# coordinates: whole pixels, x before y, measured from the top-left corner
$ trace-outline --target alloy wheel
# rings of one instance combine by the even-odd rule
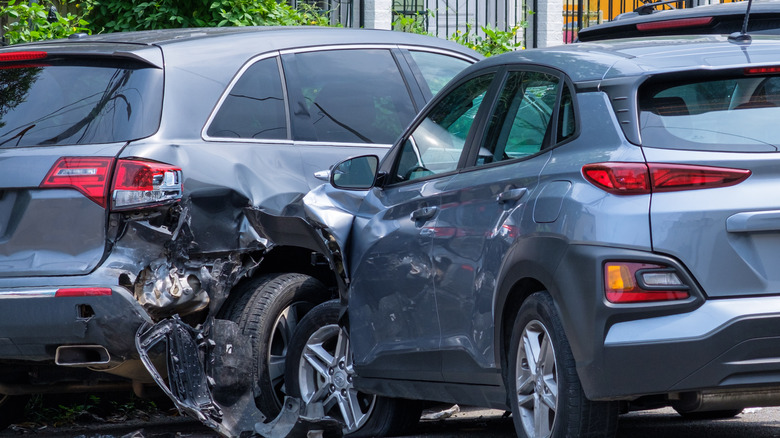
[[[277,406],[281,409],[285,394],[284,382],[285,374],[285,363],[290,341],[300,319],[312,308],[312,304],[300,302],[301,303],[293,303],[282,311],[274,323],[270,338],[270,341],[266,359],[268,372],[273,390],[273,396]]]
[[[349,339],[345,330],[334,323],[322,327],[313,333],[308,339],[301,358],[298,372],[301,396],[308,405],[318,402],[322,402],[324,413],[340,420],[345,424],[344,434],[356,431],[368,421],[376,401],[376,396],[361,393],[354,389],[353,384],[354,371],[352,365]]]
[[[540,321],[532,320],[525,326],[521,339],[522,344],[518,350],[516,376],[515,395],[517,399],[522,424],[527,436],[537,438],[550,437],[556,416],[558,397],[558,381],[555,351],[547,329]]]

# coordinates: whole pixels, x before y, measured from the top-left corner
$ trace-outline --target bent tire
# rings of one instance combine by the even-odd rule
[[[258,390],[255,404],[268,419],[274,419],[280,411],[285,394],[284,387],[285,362],[291,337],[300,319],[315,306],[328,298],[328,291],[322,283],[311,276],[295,273],[278,273],[261,276],[244,286],[245,290],[231,310],[230,318],[237,323],[243,334],[251,339],[253,357],[256,367]]]
[[[360,392],[352,387],[354,373],[348,331],[339,325],[340,305],[337,301],[328,301],[311,310],[300,322],[289,348],[286,376],[288,395],[301,398],[307,405],[322,403],[323,414],[335,418],[344,424],[343,434],[354,437],[390,436],[401,433],[417,423],[422,408],[419,403],[406,401],[404,406],[400,400],[381,397]]]
[[[539,292],[530,296],[521,306],[513,327],[508,356],[507,384],[516,432],[519,438],[550,437],[554,438],[575,437],[614,437],[617,427],[618,404],[614,402],[593,402],[586,398],[576,371],[576,365],[559,316],[552,299],[546,292]]]

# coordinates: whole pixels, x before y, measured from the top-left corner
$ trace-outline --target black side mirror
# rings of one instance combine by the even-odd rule
[[[367,155],[350,158],[337,164],[330,170],[330,184],[335,188],[351,190],[366,190],[371,188],[375,183],[379,161],[378,157],[374,155]]]

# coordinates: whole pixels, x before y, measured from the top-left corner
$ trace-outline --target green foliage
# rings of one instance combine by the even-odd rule
[[[145,1],[122,0],[116,1],[94,0],[84,0],[88,4],[90,27],[96,32],[113,32],[173,28],[224,26],[291,25],[327,25],[329,21],[326,14],[312,6],[306,5],[296,9],[286,3],[273,0],[167,0]]]
[[[484,36],[474,31],[472,24],[467,24],[467,32],[457,30],[449,39],[466,46],[482,54],[487,57],[515,50],[522,47],[518,33],[521,28],[527,27],[527,22],[523,21],[507,31],[489,26],[481,26],[480,30]],[[426,31],[426,20],[428,16],[435,17],[434,11],[429,9],[422,13],[418,12],[413,15],[405,15],[394,12],[395,19],[392,23],[393,30],[426,35],[432,35]]]
[[[64,16],[57,12],[52,13],[51,21],[49,17],[51,7],[56,6],[50,1],[42,1],[38,3],[32,3],[25,1],[9,0],[5,6],[0,6],[0,15],[8,17],[9,23],[2,27],[7,43],[12,44],[42,40],[62,38],[74,33],[83,32],[89,33],[88,23],[82,18],[69,12]]]
[[[488,26],[479,27],[485,36],[480,35],[472,31],[472,26],[467,24],[467,32],[457,31],[450,37],[451,40],[471,48],[487,57],[515,50],[522,47],[522,43],[518,41],[518,32],[521,27],[525,27],[525,21],[507,31],[502,30]]]
[[[426,30],[425,21],[427,16],[433,17],[434,15],[433,10],[428,10],[423,14],[417,12],[413,15],[409,15],[401,14],[395,11],[393,12],[395,18],[391,25],[393,30],[424,35],[430,35]]]

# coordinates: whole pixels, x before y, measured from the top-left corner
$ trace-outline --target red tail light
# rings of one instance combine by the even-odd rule
[[[114,180],[112,209],[119,210],[160,205],[181,199],[182,191],[181,169],[168,165],[149,161],[123,160],[118,161]]]
[[[604,265],[605,287],[605,294],[608,301],[614,303],[625,303],[648,302],[681,300],[689,298],[688,286],[682,282],[674,269],[658,265],[632,262],[609,262]]]
[[[754,75],[775,74],[780,73],[780,66],[769,66],[767,67],[749,67],[744,69],[744,75]]]
[[[710,25],[714,21],[713,17],[695,17],[693,18],[689,18],[642,23],[636,25],[637,30],[643,32],[647,32],[685,28],[690,28],[706,26]]]
[[[165,164],[148,161],[119,159],[113,173],[112,210],[122,210],[151,207],[178,201],[182,195],[181,169]],[[62,157],[54,164],[40,185],[41,188],[63,188],[76,189],[103,208],[108,206],[108,195],[109,181],[115,159],[110,157]]]
[[[0,53],[0,62],[15,62],[37,60],[43,59],[47,57],[47,52],[39,51],[19,51],[17,52]]]
[[[750,170],[679,164],[607,162],[590,164],[583,166],[582,171],[586,179],[601,189],[613,194],[626,195],[648,194],[652,193],[725,187],[736,185],[748,178],[751,174]]]
[[[71,188],[77,190],[102,207],[107,207],[107,196],[108,180],[114,160],[110,157],[97,157],[93,158],[81,157],[62,157],[54,164],[40,185],[41,188]]]

